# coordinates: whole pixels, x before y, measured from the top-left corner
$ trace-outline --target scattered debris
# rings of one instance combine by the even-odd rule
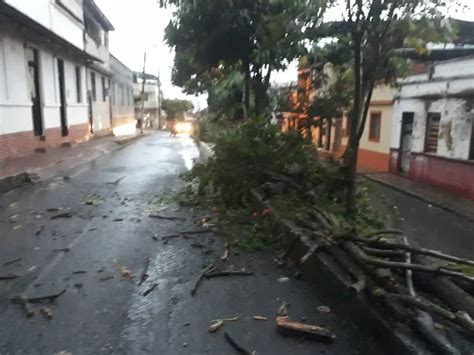
[[[205,248],[205,245],[195,242],[196,243],[192,243],[191,245],[192,247],[201,249]]]
[[[329,330],[329,329],[313,325],[303,324],[304,323],[293,322],[286,316],[280,316],[276,318],[277,325],[277,329],[284,334],[287,334],[291,336],[295,336],[309,338],[321,341],[331,343],[335,341],[336,335]]]
[[[68,247],[64,248],[59,248],[53,249],[53,252],[64,252],[66,253],[70,251],[70,248],[66,248]]]
[[[71,218],[73,217],[73,213],[69,212],[64,212],[66,213],[60,213],[62,214],[55,215],[50,218],[51,220],[62,219],[66,219]]]
[[[225,322],[231,321],[232,322],[239,320],[239,317],[235,316],[237,317],[227,318],[217,319],[209,321],[209,323],[212,323],[222,320]]]
[[[159,241],[159,238],[156,236],[152,236],[152,239],[155,241]]]
[[[35,311],[32,305],[28,300],[27,297],[18,295],[10,299],[14,303],[20,304],[23,308],[27,317],[27,318],[31,318],[35,315]]]
[[[194,296],[201,281],[204,276],[212,270],[216,269],[215,268],[212,264],[210,265],[204,269],[203,269],[194,282],[194,285],[192,289],[191,290],[191,295]]]
[[[39,230],[38,229],[35,233],[35,236],[38,236],[44,231],[45,227],[46,226],[42,225]]]
[[[283,302],[280,306],[277,312],[277,316],[287,316],[288,314],[288,310],[289,304],[285,302]]]
[[[253,316],[254,321],[255,320],[262,321],[267,321],[268,319],[267,317],[263,316]]]
[[[72,272],[72,274],[85,274],[88,272],[84,270],[80,270]]]
[[[149,276],[148,274],[148,270],[150,263],[150,259],[147,255],[147,257],[145,257],[144,266],[143,270],[141,274],[140,279],[138,283],[138,285],[144,284],[142,283],[145,282]]]
[[[46,211],[49,212],[57,212],[61,210],[63,208],[47,208]]]
[[[225,338],[230,345],[239,353],[245,355],[251,355],[254,353],[249,351],[237,343],[228,332],[224,332],[224,334]]]
[[[106,185],[118,185],[122,180],[126,178],[126,176],[123,176],[114,181],[110,182],[106,182]]]
[[[150,214],[149,216],[150,218],[159,219],[175,221],[185,221],[186,219],[181,217],[171,216],[165,216],[154,214]]]
[[[83,286],[83,284],[81,283],[74,283],[74,285],[72,285],[76,288],[82,288]]]
[[[209,332],[213,333],[218,331],[224,324],[224,320],[220,319],[220,320],[213,321],[209,327]]]
[[[145,297],[152,292],[155,288],[159,286],[159,285],[160,284],[156,283],[154,284],[143,293],[144,298]]]
[[[165,241],[169,241],[171,239],[178,238],[182,236],[179,234],[170,234],[172,235],[167,235],[162,237],[161,240]]]
[[[53,315],[53,312],[51,308],[46,307],[42,307],[40,310],[40,313],[48,319],[52,319]]]
[[[328,306],[322,305],[317,307],[317,311],[321,313],[330,313],[331,311],[331,310]]]
[[[255,272],[240,271],[236,271],[224,270],[226,271],[216,272],[209,272],[204,275],[204,277],[209,279],[210,278],[223,277],[242,276],[255,276]]]
[[[98,230],[98,228],[92,228],[88,229],[88,232],[90,232]]]
[[[224,248],[224,252],[222,256],[221,255],[221,260],[225,261],[226,260],[229,258],[229,245],[227,241],[226,240]]]
[[[0,281],[3,280],[11,280],[19,278],[21,275],[11,273],[9,274],[0,274]]]
[[[115,222],[121,222],[125,219],[121,218],[116,218],[112,221]]]
[[[199,234],[203,234],[210,233],[210,231],[208,230],[192,230],[188,231],[184,231],[180,232],[180,234],[185,235]]]
[[[281,277],[276,280],[280,283],[286,282],[290,280],[289,277]]]
[[[13,264],[22,260],[21,256],[20,258],[17,258],[6,262],[2,265],[7,266]]]
[[[111,275],[109,276],[104,276],[99,278],[100,281],[106,281],[110,280],[114,278],[115,277]]]

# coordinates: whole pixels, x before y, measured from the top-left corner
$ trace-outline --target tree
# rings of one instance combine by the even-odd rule
[[[240,71],[244,77],[241,103],[246,117],[252,110],[257,115],[263,113],[269,106],[268,91],[272,71],[286,68],[287,63],[301,54],[302,28],[309,23],[313,25],[320,20],[328,1],[324,0],[231,0],[221,1],[199,0],[162,0],[162,5],[172,4],[178,6],[174,18],[166,29],[166,41],[176,51],[173,79],[174,84],[183,87],[189,92],[195,93],[209,90],[211,83],[210,78],[215,70],[222,71],[230,68]]]
[[[442,14],[446,9],[446,1],[439,0],[340,0],[339,4],[344,8],[342,21],[314,28],[312,34],[321,37],[331,37],[336,40],[337,45],[333,49],[333,60],[341,59],[339,55],[350,52],[350,58],[348,62],[352,68],[353,95],[349,109],[349,113],[351,122],[348,143],[343,159],[343,168],[346,187],[346,212],[353,217],[355,213],[355,187],[357,160],[360,139],[363,133],[374,86],[380,80],[389,80],[395,78],[400,62],[395,50],[413,42],[420,50],[429,41],[441,41],[442,35],[440,28]]]
[[[162,107],[164,111],[166,111],[168,120],[175,119],[182,120],[184,117],[184,113],[193,109],[194,109],[193,103],[187,100],[171,99],[163,99],[162,103]]]

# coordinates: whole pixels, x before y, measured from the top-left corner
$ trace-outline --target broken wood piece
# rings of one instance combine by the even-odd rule
[[[6,262],[2,265],[7,266],[13,264],[22,260],[21,256],[20,258],[17,258]]]
[[[11,280],[19,278],[22,275],[14,274],[15,273],[12,273],[8,274],[0,274],[0,280]]]
[[[35,236],[39,236],[43,231],[45,228],[45,227],[46,226],[42,225],[39,230],[38,229],[35,233]]]
[[[285,302],[283,302],[280,306],[277,312],[277,316],[287,316],[288,314],[288,310],[289,304]]]
[[[209,323],[213,323],[219,321],[219,320],[223,320],[225,322],[231,321],[233,322],[238,320],[240,318],[238,317],[233,317],[231,318],[227,318],[217,319],[209,321]]]
[[[74,215],[70,212],[65,212],[67,213],[62,213],[51,217],[50,219],[52,220],[61,219],[72,218],[73,216]]]
[[[53,312],[51,308],[46,307],[42,307],[40,310],[40,313],[48,319],[52,319],[53,315]]]
[[[113,276],[109,275],[111,276],[107,276],[101,277],[98,279],[101,281],[106,281],[110,280],[114,278],[114,276]]]
[[[224,247],[224,251],[222,257],[221,255],[221,260],[224,261],[228,259],[229,255],[229,245],[227,241],[226,240]]]
[[[380,236],[383,235],[403,235],[403,231],[395,229],[388,229],[386,230],[381,230],[370,233],[363,236],[361,237],[367,239]]]
[[[150,214],[149,217],[150,218],[159,219],[175,221],[185,221],[186,219],[181,217],[171,216],[166,216],[154,214]]]
[[[206,278],[227,277],[238,276],[255,276],[255,272],[239,271],[224,271],[220,272],[217,272],[207,273],[203,276]]]
[[[183,231],[179,233],[183,235],[200,234],[204,234],[212,232],[208,230],[191,230],[189,231]]]
[[[318,249],[320,245],[318,244],[314,244],[307,252],[302,258],[301,256],[300,262],[301,264],[305,264],[310,258]]]
[[[77,270],[79,271],[75,271],[71,273],[75,275],[76,274],[85,274],[88,272],[84,270]]]
[[[194,296],[201,281],[206,274],[215,268],[213,264],[210,265],[204,269],[203,269],[194,282],[193,288],[191,290],[191,295]]]
[[[148,270],[150,262],[150,258],[148,257],[149,256],[145,257],[144,267],[139,280],[138,285],[140,285],[144,282],[145,282],[148,277],[149,277],[148,272]]]
[[[155,288],[159,286],[159,285],[160,284],[156,283],[154,284],[148,289],[143,293],[144,298],[145,297],[152,292]]]
[[[251,355],[252,353],[243,347],[235,341],[229,333],[225,331],[224,334],[224,336],[227,341],[238,353],[246,355]]]
[[[260,321],[264,321],[268,320],[268,318],[263,316],[253,316],[253,319],[256,320]]]
[[[320,341],[331,343],[335,341],[336,335],[329,330],[329,329],[313,325],[304,324],[304,323],[293,322],[286,316],[280,316],[276,318],[277,328],[281,333],[287,334],[291,336],[296,336],[314,339]]]
[[[165,241],[169,241],[168,240],[181,237],[181,235],[179,234],[170,234],[172,235],[167,235],[162,237],[161,240]]]
[[[220,319],[212,322],[208,329],[211,333],[217,332],[224,324],[224,320]]]

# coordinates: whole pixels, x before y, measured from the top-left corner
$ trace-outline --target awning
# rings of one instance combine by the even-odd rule
[[[9,32],[13,35],[20,36],[33,43],[38,44],[47,48],[54,52],[62,53],[80,61],[95,62],[102,62],[102,60],[89,54],[83,50],[77,47],[41,24],[37,22],[13,7],[0,0],[0,28],[4,31]]]

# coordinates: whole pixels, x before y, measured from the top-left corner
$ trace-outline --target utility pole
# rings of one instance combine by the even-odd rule
[[[161,124],[161,85],[160,72],[158,69],[157,82],[158,93],[157,98],[158,99],[157,106],[158,106],[157,109],[158,127],[159,125],[158,129],[161,130],[162,125]]]
[[[142,83],[141,102],[141,117],[140,126],[141,132],[143,135],[143,130],[145,115],[145,84],[146,80],[145,78],[146,72],[145,74],[146,68],[146,56],[147,58],[146,51],[144,53],[144,61],[142,77]]]

